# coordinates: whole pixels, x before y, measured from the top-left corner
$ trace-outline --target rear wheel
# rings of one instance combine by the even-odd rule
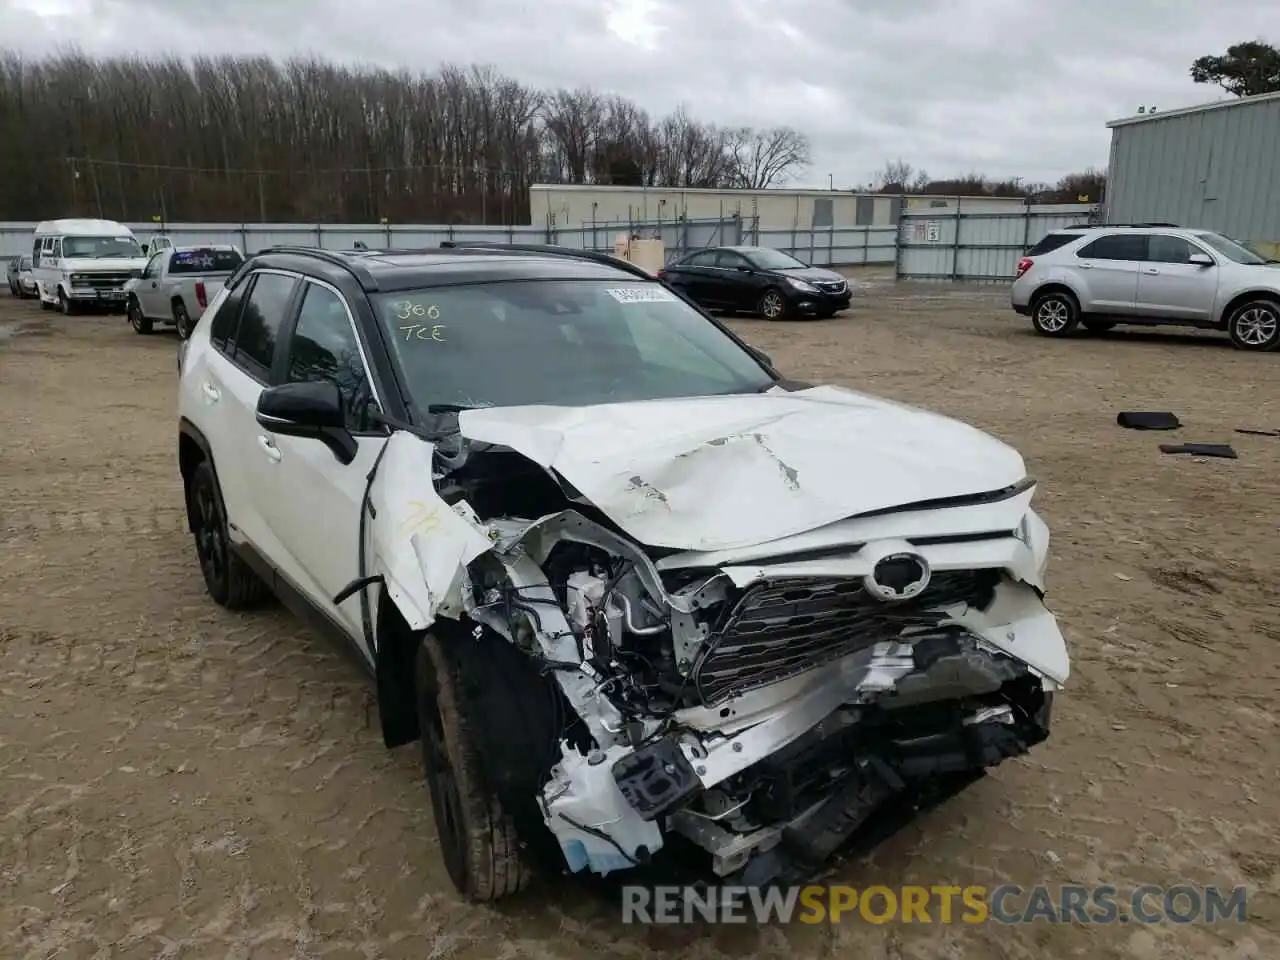
[[[175,300],[172,307],[175,326],[179,337],[182,341],[188,339],[192,331],[192,322],[184,303],[180,300]]]
[[[1239,349],[1258,352],[1274,350],[1280,347],[1280,302],[1267,299],[1258,299],[1244,303],[1233,312],[1228,323],[1228,332],[1233,345]]]
[[[151,333],[153,329],[152,321],[144,315],[136,298],[130,298],[126,310],[130,324],[137,333],[145,335]]]
[[[207,590],[214,601],[227,609],[238,610],[256,605],[269,596],[269,587],[232,551],[228,535],[225,509],[213,470],[208,461],[202,461],[195,467],[187,484],[188,517]]]
[[[1067,335],[1074,331],[1079,322],[1079,307],[1073,295],[1057,290],[1039,295],[1035,300],[1032,309],[1032,320],[1034,329],[1041,335],[1058,337]]]

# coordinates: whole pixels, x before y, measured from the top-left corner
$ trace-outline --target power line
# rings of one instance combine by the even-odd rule
[[[481,164],[446,164],[434,163],[399,166],[372,167],[312,168],[265,168],[261,169],[222,167],[202,167],[149,163],[130,162],[113,159],[65,156],[63,161],[72,165],[100,166],[115,169],[135,169],[153,172],[171,172],[226,175],[261,176],[332,174],[359,174],[364,175],[432,171],[440,171],[456,173],[497,173],[502,175],[533,174],[532,168],[523,170],[506,167]]]

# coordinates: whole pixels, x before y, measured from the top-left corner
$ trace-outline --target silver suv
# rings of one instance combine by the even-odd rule
[[[1050,233],[1020,259],[1011,293],[1011,305],[1017,313],[1031,317],[1036,332],[1048,336],[1066,336],[1080,324],[1094,333],[1107,330],[1119,323],[1142,325],[1172,324],[1227,331],[1236,348],[1257,351],[1275,350],[1280,344],[1280,271],[1275,263],[1221,234],[1166,225],[1115,225],[1067,228]]]

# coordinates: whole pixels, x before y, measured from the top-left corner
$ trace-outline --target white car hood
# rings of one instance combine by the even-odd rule
[[[560,475],[640,544],[684,550],[723,550],[749,546],[808,531],[848,517],[902,505],[1000,490],[1025,478],[1024,461],[1014,449],[973,427],[935,414],[846,389],[824,386],[793,392],[777,389],[761,394],[633,402],[582,407],[525,406],[468,410],[459,414],[459,429],[464,438],[506,446]]]
[[[65,272],[75,272],[86,273],[127,271],[143,269],[147,262],[146,258],[65,258],[59,261],[59,269]]]

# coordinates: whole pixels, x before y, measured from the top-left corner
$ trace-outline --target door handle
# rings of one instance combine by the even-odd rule
[[[1160,271],[1156,268],[1145,268],[1144,273],[1151,275],[1159,275]]]
[[[1078,263],[1078,268],[1083,270],[1092,269],[1093,265],[1089,263]]]
[[[272,462],[278,462],[282,459],[282,454],[273,441],[268,436],[259,435],[257,439],[259,445],[267,456]]]
[[[210,383],[206,382],[202,384],[202,391],[208,403],[217,403],[220,399],[220,391]]]

